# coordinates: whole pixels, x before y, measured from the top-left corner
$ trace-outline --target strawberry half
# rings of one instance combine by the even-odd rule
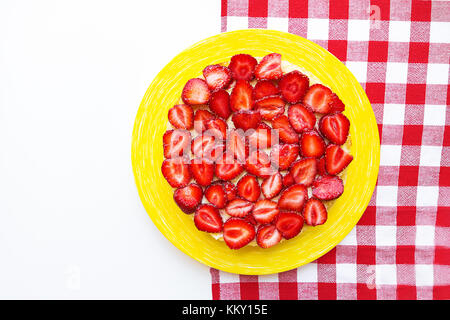
[[[353,160],[353,156],[348,153],[337,145],[329,145],[326,150],[325,159],[325,167],[327,172],[331,175],[336,175],[343,171],[351,162]]]
[[[259,112],[258,111],[242,110],[244,111],[235,112],[232,117],[232,120],[236,128],[246,131],[249,129],[256,129],[260,123],[261,121],[261,116]]]
[[[307,76],[296,70],[288,73],[282,76],[279,82],[279,88],[281,92],[282,97],[288,102],[294,104],[292,103],[297,103],[301,101],[309,87],[309,79]]]
[[[229,202],[225,208],[225,210],[227,214],[233,217],[239,217],[241,218],[246,216],[252,212],[254,205],[253,203],[242,199],[237,198]]]
[[[230,99],[229,94],[226,90],[221,89],[220,90],[213,92],[210,99],[209,106],[210,110],[212,111],[218,116],[224,119],[226,119],[230,116],[232,112],[230,106]]]
[[[329,115],[322,117],[319,123],[319,128],[322,134],[334,144],[341,145],[345,143],[347,139],[349,131],[350,123],[348,119],[344,114],[340,113]]]
[[[254,71],[257,64],[257,60],[250,55],[246,54],[239,54],[232,57],[230,61],[229,68],[231,72],[232,76],[235,80],[242,80],[249,81],[253,79],[254,75]]]
[[[190,132],[186,130],[177,129],[175,130],[169,130],[164,133],[163,138],[163,142],[164,158],[171,158],[181,156],[185,154],[188,149],[188,146],[191,142],[191,136]]]
[[[299,139],[298,135],[291,125],[289,120],[287,116],[285,115],[281,115],[273,119],[272,124],[272,128],[276,130],[278,130],[279,139],[283,142],[287,143],[288,144],[294,144],[298,143]]]
[[[290,106],[288,110],[288,118],[290,123],[295,131],[299,133],[306,131],[312,130],[315,126],[316,120],[314,113],[304,106],[300,104],[296,104]]]
[[[305,95],[303,99],[303,104],[311,109],[315,112],[323,114],[329,113],[331,109],[332,95],[332,91],[327,87],[323,85],[319,84],[313,84],[309,89]]]
[[[219,65],[210,65],[203,69],[203,75],[210,90],[214,91],[225,88],[230,84],[231,80],[231,71],[226,67]]]
[[[301,184],[296,184],[289,187],[283,191],[278,201],[278,208],[282,210],[295,211],[301,212],[305,203],[308,199],[308,195],[307,190],[305,186]]]
[[[168,114],[168,119],[171,124],[174,128],[180,129],[191,130],[193,127],[194,119],[193,121],[194,116],[194,112],[191,106],[184,104],[179,104],[169,109]]]
[[[196,137],[192,140],[191,147],[191,151],[196,157],[201,158],[208,158],[213,159],[212,154],[215,147],[216,146],[215,137],[211,135],[209,135],[203,134],[205,135],[200,135]]]
[[[256,110],[260,112],[262,118],[269,121],[280,115],[284,113],[285,109],[285,101],[278,96],[268,96],[256,101],[254,106]]]
[[[262,80],[257,82],[253,89],[253,100],[256,101],[265,97],[279,95],[279,90],[273,82],[269,80]]]
[[[263,149],[270,148],[272,145],[272,130],[269,126],[264,123],[260,123],[256,129],[248,135],[248,139],[250,146],[252,146],[258,149]]]
[[[256,221],[261,224],[267,224],[272,222],[278,216],[279,212],[276,202],[265,199],[261,200],[256,203],[253,209],[252,214]]]
[[[239,196],[248,201],[253,202],[257,201],[260,195],[261,191],[261,189],[258,181],[255,176],[249,175],[245,175],[239,180],[237,184],[237,188]]]
[[[269,156],[264,152],[260,150],[256,150],[258,151],[253,151],[250,155],[246,160],[245,167],[248,172],[259,177],[264,178],[270,176],[275,172],[271,166],[271,162]]]
[[[304,158],[293,163],[290,169],[290,172],[292,175],[296,184],[302,184],[307,187],[312,184],[317,173],[317,164],[316,159],[312,158]]]
[[[223,231],[223,221],[218,209],[211,205],[207,204],[203,204],[198,207],[195,213],[194,218],[194,222],[198,230],[207,232],[212,233],[217,233]]]
[[[231,130],[227,133],[229,133],[227,140],[227,151],[240,161],[244,162],[248,155],[248,146],[246,145],[245,136],[242,130]]]
[[[223,237],[225,242],[230,249],[239,249],[243,247],[252,241],[255,237],[255,230],[254,226],[245,220],[236,218],[229,218],[225,223],[223,227]]]
[[[219,140],[224,140],[226,137],[227,130],[228,126],[226,122],[222,119],[220,118],[216,118],[211,120],[206,123],[207,133],[212,135],[218,139]]]
[[[235,199],[237,195],[237,187],[232,183],[228,181],[227,181],[223,183],[223,186],[225,190],[228,202],[229,201],[231,201]]]
[[[259,80],[265,79],[266,80],[273,80],[278,79],[282,76],[281,61],[281,54],[276,53],[272,53],[265,56],[258,64],[255,69],[255,77]]]
[[[332,200],[338,198],[342,194],[344,190],[344,186],[342,181],[339,177],[335,176],[323,176],[314,181],[312,191],[313,196],[321,200]]]
[[[320,200],[311,198],[313,199],[309,199],[305,205],[303,212],[303,216],[306,224],[309,225],[314,226],[321,225],[325,223],[327,219],[327,212],[326,208],[322,202]]]
[[[235,160],[233,156],[225,152],[222,157],[217,160],[215,168],[215,174],[219,179],[226,180],[231,180],[238,176],[243,170],[243,164],[237,160]]]
[[[231,110],[235,111],[246,110],[251,110],[253,107],[253,102],[252,95],[253,89],[251,85],[247,81],[243,80],[238,80],[235,85],[231,93],[230,98],[230,104]]]
[[[214,163],[210,160],[206,158],[196,158],[191,160],[190,167],[191,173],[194,179],[198,184],[202,186],[206,186],[210,185],[213,179],[214,175]]]
[[[278,217],[276,224],[276,228],[277,228],[285,239],[290,239],[298,235],[303,227],[304,221],[302,216],[293,212],[281,212]]]
[[[280,170],[287,170],[291,165],[297,158],[299,154],[299,149],[300,151],[299,145],[295,144],[283,144],[279,145],[275,145],[271,150],[271,160],[274,165]]]
[[[191,179],[191,175],[190,171],[189,160],[182,157],[174,158],[164,160],[162,164],[161,170],[163,175],[172,188],[177,188],[183,187],[188,184]]]
[[[225,207],[227,203],[227,195],[225,189],[222,184],[218,183],[216,183],[207,187],[205,191],[205,198],[218,209],[221,209]]]
[[[208,85],[203,79],[195,78],[187,81],[183,89],[182,94],[182,99],[185,104],[194,105],[206,104],[209,101],[211,93],[209,89]]]
[[[291,173],[289,172],[283,176],[282,182],[284,187],[288,187],[295,184],[295,181]]]
[[[330,113],[341,112],[345,111],[345,105],[335,93],[332,94],[331,103],[331,108]]]
[[[204,132],[207,128],[207,123],[211,120],[215,119],[214,115],[208,111],[203,109],[200,109],[195,112],[194,119],[194,129],[199,133],[200,133]]]
[[[265,179],[263,181],[261,185],[262,192],[264,196],[266,199],[270,199],[276,196],[280,193],[281,190],[283,185],[282,182],[282,177],[280,173],[276,171],[276,173]]]
[[[194,212],[197,207],[201,202],[203,195],[203,190],[199,185],[195,184],[190,184],[182,188],[175,190],[173,197],[175,201],[182,211],[188,214]]]
[[[260,247],[265,249],[273,246],[277,244],[281,241],[282,237],[281,233],[278,230],[275,225],[264,225],[266,226],[261,226],[259,227],[256,235],[256,239],[257,243]]]
[[[325,142],[323,139],[316,131],[312,130],[312,131],[305,132],[301,135],[299,145],[300,145],[300,149],[302,156],[306,157],[310,157],[319,158],[324,154],[326,146]]]

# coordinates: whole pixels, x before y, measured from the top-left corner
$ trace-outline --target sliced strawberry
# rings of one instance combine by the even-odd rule
[[[174,193],[173,197],[175,201],[182,211],[188,214],[194,212],[197,207],[201,202],[203,196],[203,192],[202,188],[198,185],[192,183],[182,188],[176,189]]]
[[[320,177],[321,176],[326,174],[325,160],[325,157],[324,156],[319,159],[317,159],[317,173]]]
[[[253,151],[247,159],[245,165],[246,170],[250,173],[259,177],[263,178],[267,177],[271,175],[275,172],[271,166],[271,162],[269,156],[264,152],[260,150],[256,150],[258,151]]]
[[[189,163],[189,159],[181,157],[173,158],[164,160],[162,164],[161,170],[163,175],[170,185],[174,188],[178,188],[183,187],[187,185],[191,179],[191,176]]]
[[[185,104],[194,105],[206,104],[209,101],[211,93],[206,82],[203,79],[195,78],[187,81],[183,89],[182,94],[182,99]]]
[[[194,112],[191,106],[184,104],[179,104],[169,109],[168,113],[168,117],[169,121],[174,128],[180,129],[184,129],[189,130],[193,128],[194,119]]]
[[[225,208],[225,210],[227,214],[233,217],[244,217],[251,213],[252,210],[254,206],[254,203],[247,201],[246,200],[237,198],[229,202]]]
[[[208,65],[203,71],[203,75],[210,90],[213,91],[225,88],[230,84],[231,80],[231,71],[226,67],[219,65]]]
[[[250,145],[254,147],[259,149],[263,149],[270,148],[272,145],[272,128],[270,127],[264,123],[260,123],[260,124],[254,131],[249,134],[248,139]]]
[[[205,135],[200,135],[196,137],[192,140],[191,147],[191,151],[196,157],[201,158],[206,158],[213,159],[212,154],[213,151],[216,145],[215,138],[214,136],[203,134]]]
[[[261,191],[261,189],[258,181],[255,176],[249,175],[247,174],[240,179],[237,184],[237,188],[239,196],[248,201],[253,202],[257,201],[260,195]]]
[[[304,106],[300,104],[296,104],[290,106],[288,110],[288,115],[289,121],[293,128],[296,132],[301,133],[305,131],[311,130],[315,127],[316,119],[314,113]]]
[[[206,123],[207,133],[212,135],[216,137],[216,138],[220,140],[224,140],[226,137],[227,130],[228,126],[226,122],[222,119],[220,118],[216,118],[211,120]]]
[[[252,214],[250,214],[245,217],[243,219],[251,224],[251,225],[256,226],[258,225],[257,221],[254,218]]]
[[[265,179],[263,181],[261,185],[262,192],[264,196],[266,199],[270,199],[278,195],[280,192],[282,188],[282,177],[280,173],[276,171],[276,173]]]
[[[207,129],[206,125],[209,121],[214,119],[215,117],[213,114],[206,110],[200,109],[195,112],[194,121],[194,128],[198,133],[202,133],[203,132]]]
[[[302,216],[293,212],[281,212],[278,217],[276,224],[276,228],[277,228],[285,239],[290,239],[298,235],[303,227],[304,221]]]
[[[344,190],[344,186],[342,181],[339,177],[335,176],[323,176],[315,180],[313,184],[312,191],[313,196],[321,200],[332,200],[338,198],[342,194]]]
[[[319,158],[324,154],[326,146],[325,142],[323,139],[316,131],[312,130],[312,131],[305,132],[301,135],[299,144],[300,146],[300,151],[303,157],[310,157]]]
[[[164,158],[170,158],[177,157],[186,154],[188,147],[191,142],[191,136],[190,132],[186,130],[177,129],[175,130],[167,130],[163,136],[163,140]]]
[[[331,108],[330,113],[341,112],[345,111],[345,105],[335,93],[332,94],[331,103]]]
[[[279,88],[281,92],[282,96],[287,102],[292,103],[297,103],[301,101],[309,87],[309,79],[307,76],[296,70],[283,75],[279,82]]]
[[[206,188],[205,192],[205,196],[208,201],[216,207],[216,208],[221,209],[225,207],[228,201],[226,192],[224,186],[220,183],[214,183]]]
[[[256,101],[265,97],[279,95],[279,90],[275,84],[271,81],[269,80],[262,80],[257,82],[253,89],[253,100]]]
[[[210,110],[212,111],[218,116],[224,119],[226,119],[230,116],[232,111],[230,107],[230,99],[229,94],[226,90],[221,89],[220,90],[213,92],[210,99],[209,106]]]
[[[238,176],[242,172],[244,168],[243,164],[237,160],[230,154],[224,153],[223,156],[216,161],[215,171],[215,175],[220,179],[225,180],[231,180]]]
[[[190,167],[191,173],[194,179],[199,185],[204,186],[209,186],[213,180],[214,174],[214,163],[210,160],[206,158],[196,158],[191,160]]]
[[[308,198],[307,190],[305,186],[301,184],[296,184],[289,187],[283,191],[278,201],[278,208],[282,210],[286,210],[302,212],[303,207]]]
[[[319,84],[313,84],[309,89],[305,95],[303,99],[303,104],[311,109],[315,112],[323,114],[329,113],[331,109],[332,95],[332,91],[327,87],[323,85]]]
[[[221,158],[223,155],[225,151],[225,146],[221,143],[216,143],[216,144],[210,152],[209,158],[206,154],[205,156],[210,159],[214,161]]]
[[[256,237],[257,244],[262,248],[268,248],[273,246],[277,244],[281,241],[282,237],[281,233],[278,230],[275,225],[267,225],[263,226],[259,226]]]
[[[279,213],[276,202],[270,200],[264,199],[265,200],[261,200],[256,203],[253,209],[252,214],[256,221],[261,224],[267,224],[272,222],[276,218]]]
[[[319,128],[322,134],[333,143],[336,144],[341,145],[345,143],[347,139],[349,131],[350,123],[348,119],[344,114],[340,113],[329,115],[322,117],[319,123]]]
[[[309,225],[314,226],[321,225],[325,223],[327,219],[327,212],[326,208],[322,202],[320,200],[311,198],[313,199],[309,199],[305,205],[303,212],[303,216],[306,224]]]
[[[290,172],[292,175],[296,184],[302,184],[307,187],[312,184],[317,173],[317,164],[316,159],[312,158],[304,158],[293,163],[290,169]]]
[[[244,162],[248,155],[248,146],[246,145],[245,136],[242,130],[230,130],[229,133],[227,140],[227,151],[240,161]]]
[[[285,115],[281,115],[272,120],[272,125],[273,129],[278,130],[278,133],[280,140],[286,143],[290,144],[294,144],[298,143],[299,139],[298,135],[291,125],[289,120],[287,116]]]
[[[228,202],[229,201],[231,201],[235,199],[237,195],[237,187],[232,183],[228,181],[227,181],[223,183],[223,186],[225,190]]]
[[[295,184],[295,181],[291,173],[289,172],[283,176],[282,182],[284,187],[288,187]]]
[[[336,175],[341,172],[350,164],[354,157],[348,153],[337,145],[329,145],[326,150],[325,159],[325,163],[326,171],[331,175]]]
[[[254,107],[254,108],[260,112],[262,118],[269,121],[280,115],[284,113],[285,109],[285,101],[278,96],[268,96],[256,101]]]
[[[239,249],[243,247],[252,241],[255,237],[255,229],[253,225],[243,219],[233,218],[229,218],[225,223],[223,227],[223,237],[225,242],[230,249]]]
[[[194,218],[194,222],[198,230],[207,232],[212,233],[217,233],[223,231],[223,221],[218,209],[211,205],[207,204],[203,204],[198,207],[195,213]]]
[[[255,129],[257,128],[261,121],[261,116],[259,112],[257,111],[250,111],[242,110],[244,111],[235,112],[232,117],[232,120],[236,128],[237,128],[241,129],[245,131],[249,129]]]
[[[281,54],[276,53],[272,53],[265,56],[258,64],[255,69],[255,77],[259,80],[265,79],[266,80],[273,80],[281,78],[282,74],[281,63]]]
[[[232,57],[230,61],[229,68],[231,70],[232,76],[235,80],[244,80],[249,81],[253,79],[254,75],[254,71],[257,64],[257,60],[250,55],[246,54],[239,54]]]
[[[291,165],[297,158],[299,154],[299,149],[300,151],[299,145],[295,144],[283,144],[279,145],[275,145],[271,150],[271,160],[274,165],[280,170],[287,170]]]
[[[252,93],[253,89],[251,85],[246,81],[242,80],[238,80],[235,85],[231,93],[230,98],[230,104],[231,110],[235,111],[246,110],[250,110],[253,108],[253,104]]]

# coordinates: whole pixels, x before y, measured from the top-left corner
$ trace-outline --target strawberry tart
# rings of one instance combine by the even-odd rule
[[[283,61],[280,54],[272,53],[258,59],[248,54],[235,54],[228,63],[205,66],[202,77],[190,79],[183,88],[180,102],[168,111],[169,126],[163,137],[164,160],[161,168],[163,176],[174,190],[173,198],[183,212],[192,216],[194,225],[201,231],[210,233],[214,238],[223,240],[230,249],[237,249],[250,245],[268,248],[298,235],[304,226],[316,226],[326,223],[328,210],[333,203],[344,192],[345,172],[353,157],[350,153],[349,120],[343,113],[345,106],[338,96],[312,76],[300,68]]]

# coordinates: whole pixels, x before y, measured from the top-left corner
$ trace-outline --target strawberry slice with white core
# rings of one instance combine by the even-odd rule
[[[261,122],[261,116],[259,112],[260,111],[256,111],[244,110],[243,111],[235,112],[232,117],[232,120],[236,128],[246,131],[250,129],[256,129]]]
[[[227,141],[227,151],[240,161],[244,162],[247,157],[248,153],[248,148],[245,141],[245,136],[243,130],[231,130],[227,133],[229,133]]]
[[[312,184],[317,173],[317,163],[316,159],[312,158],[303,158],[305,159],[298,160],[293,163],[290,169],[290,172],[292,175],[296,184],[301,184],[307,187]]]
[[[191,151],[196,157],[201,158],[208,158],[212,159],[211,155],[216,145],[215,139],[214,136],[203,134],[205,135],[200,135],[196,137],[192,140],[191,147]]]
[[[198,230],[207,232],[212,233],[217,233],[223,231],[223,221],[218,209],[211,205],[207,204],[203,204],[198,207],[195,213],[194,218],[194,222]]]
[[[191,160],[190,168],[192,175],[194,179],[199,185],[204,186],[209,186],[213,180],[214,174],[214,163],[210,160],[206,158],[197,158]]]
[[[338,198],[344,191],[344,186],[342,180],[337,176],[330,176],[326,175],[315,180],[313,184],[312,191],[313,196],[321,200],[332,200]]]
[[[261,189],[263,194],[266,199],[271,199],[279,194],[281,190],[283,185],[282,182],[282,177],[280,173],[276,171],[276,173],[265,179],[263,181],[261,185]]]
[[[295,131],[299,133],[306,131],[312,130],[314,127],[316,122],[316,118],[314,114],[311,110],[304,106],[300,104],[296,104],[290,106],[288,110],[288,118],[290,123]]]
[[[285,109],[285,101],[278,96],[268,96],[256,101],[255,102],[254,108],[260,112],[262,118],[269,121],[280,115],[284,113]]]
[[[231,71],[226,67],[219,65],[208,65],[203,71],[203,75],[210,90],[213,91],[225,88],[230,84],[231,80]]]
[[[331,110],[332,95],[332,91],[327,87],[323,85],[319,84],[313,84],[308,90],[303,99],[303,104],[308,107],[312,109],[313,111],[318,113],[325,114],[329,113]]]
[[[162,164],[161,170],[163,175],[172,188],[177,188],[183,187],[188,184],[191,179],[191,174],[189,164],[189,159],[181,157],[173,158],[164,160]]]
[[[215,137],[219,140],[224,140],[226,137],[227,130],[228,126],[226,122],[222,119],[218,118],[214,118],[216,119],[211,120],[206,123],[206,127],[207,129],[204,134],[209,134],[214,136]]]
[[[325,163],[326,171],[331,175],[336,175],[343,171],[351,162],[353,160],[353,156],[348,153],[340,147],[336,145],[329,145],[326,150],[325,159]]]
[[[289,120],[287,116],[285,115],[282,115],[278,116],[272,120],[272,127],[273,129],[278,131],[279,139],[283,142],[289,144],[294,144],[298,143],[299,139],[299,135],[297,133],[291,125]]]
[[[278,230],[275,225],[264,225],[266,226],[261,226],[259,227],[257,232],[256,239],[257,243],[260,247],[265,249],[273,246],[277,244],[281,241],[282,237],[281,233]]]
[[[225,189],[222,184],[218,183],[216,183],[207,187],[205,191],[205,198],[218,209],[221,209],[225,207],[227,203],[227,195]]]
[[[306,157],[310,157],[319,158],[324,154],[326,146],[325,142],[321,136],[314,130],[312,131],[305,132],[301,135],[299,145],[300,143],[300,149],[302,156]]]
[[[182,92],[182,99],[185,104],[194,105],[206,104],[209,100],[211,95],[208,85],[203,79],[195,78],[189,80],[185,85]]]
[[[243,80],[238,80],[230,95],[230,106],[233,111],[247,110],[251,110],[253,107],[253,100],[252,95],[253,89],[251,85],[247,81]]]
[[[223,237],[225,242],[230,249],[239,249],[245,246],[252,241],[255,237],[256,232],[254,226],[247,221],[243,219],[233,218],[229,218],[225,223],[223,227]]]
[[[232,77],[236,80],[242,80],[249,81],[254,78],[254,71],[257,64],[257,60],[250,55],[246,54],[239,54],[232,57],[229,66],[228,66],[232,74]]]
[[[272,96],[278,96],[280,92],[276,85],[273,82],[269,80],[262,80],[257,82],[253,89],[253,97],[254,101],[256,101],[265,97]]]
[[[201,202],[203,195],[203,190],[199,185],[195,184],[190,184],[182,188],[175,190],[173,197],[175,201],[182,211],[188,214],[194,212],[197,207]]]
[[[169,121],[174,128],[181,129],[190,130],[193,128],[194,120],[194,112],[192,107],[188,105],[184,104],[179,104],[169,109],[168,113],[168,117]]]
[[[347,139],[349,131],[350,122],[346,116],[341,113],[337,113],[335,114],[329,115],[322,117],[319,123],[319,127],[322,134],[334,144],[341,145],[345,143]]]
[[[326,208],[322,202],[320,200],[311,198],[313,199],[309,199],[305,205],[303,212],[303,216],[306,224],[309,225],[314,226],[321,225],[325,223],[327,219],[327,212]]]
[[[241,199],[237,198],[229,202],[225,208],[226,213],[231,216],[234,217],[239,217],[241,218],[246,216],[252,212],[254,205],[254,203]]]
[[[276,53],[272,53],[265,56],[258,64],[255,69],[255,77],[259,80],[275,80],[281,78],[282,74],[281,63],[281,54]]]
[[[188,151],[188,147],[191,142],[191,135],[189,131],[180,129],[166,131],[163,137],[163,142],[164,158],[170,158],[177,157],[185,155]]]
[[[309,87],[309,79],[307,76],[296,70],[283,75],[279,82],[279,87],[282,96],[287,102],[292,103],[297,103],[301,101]]]
[[[223,156],[216,161],[215,171],[215,175],[220,179],[228,181],[234,179],[240,174],[241,174],[244,168],[243,164],[237,160],[235,160],[233,156],[227,153],[224,153]]]
[[[283,144],[279,145],[275,145],[271,150],[271,159],[274,166],[281,170],[287,170],[291,165],[297,158],[299,154],[300,147],[296,144]]]
[[[253,202],[257,201],[260,195],[261,191],[261,189],[258,181],[255,176],[249,175],[245,175],[239,180],[237,184],[237,188],[239,196],[248,201]]]
[[[263,149],[270,148],[272,145],[272,129],[267,125],[265,123],[261,123],[255,130],[248,135],[248,138],[249,144],[255,148],[259,149]]]
[[[265,200],[260,200],[254,205],[252,213],[253,216],[256,221],[261,224],[267,224],[272,222],[278,216],[279,212],[276,202],[270,200],[264,199]]]
[[[232,111],[230,107],[230,99],[229,94],[226,90],[221,89],[220,90],[213,92],[210,99],[209,106],[210,110],[212,111],[218,116],[224,119],[229,119],[227,118],[231,115]]]
[[[250,173],[259,177],[264,178],[272,175],[275,171],[271,166],[271,162],[269,156],[264,152],[260,150],[256,150],[258,151],[253,151],[247,159],[245,165],[246,170]]]
[[[305,186],[300,184],[296,184],[290,187],[289,187],[282,192],[280,197],[278,201],[278,208],[282,210],[295,211],[301,212],[305,203],[308,199],[308,195],[307,190]]]
[[[234,200],[237,196],[237,187],[232,183],[228,181],[222,183],[225,190],[228,202]]]
[[[204,132],[207,128],[206,126],[209,121],[214,119],[215,117],[213,114],[208,111],[203,109],[200,109],[195,112],[194,119],[194,129],[199,133],[200,133]]]
[[[285,239],[290,239],[298,235],[303,228],[304,220],[302,216],[293,212],[281,212],[278,217],[276,224],[276,227],[280,232]]]

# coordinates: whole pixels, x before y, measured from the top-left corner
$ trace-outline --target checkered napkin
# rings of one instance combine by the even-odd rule
[[[365,89],[373,108],[378,124],[381,141],[381,161],[377,186],[367,209],[358,224],[336,248],[314,262],[291,271],[267,276],[243,276],[211,269],[213,299],[450,299],[450,115],[449,106],[450,10],[450,1],[368,0],[318,0],[222,0],[222,31],[251,28],[267,28],[293,33],[311,40],[327,49],[346,64]]]

